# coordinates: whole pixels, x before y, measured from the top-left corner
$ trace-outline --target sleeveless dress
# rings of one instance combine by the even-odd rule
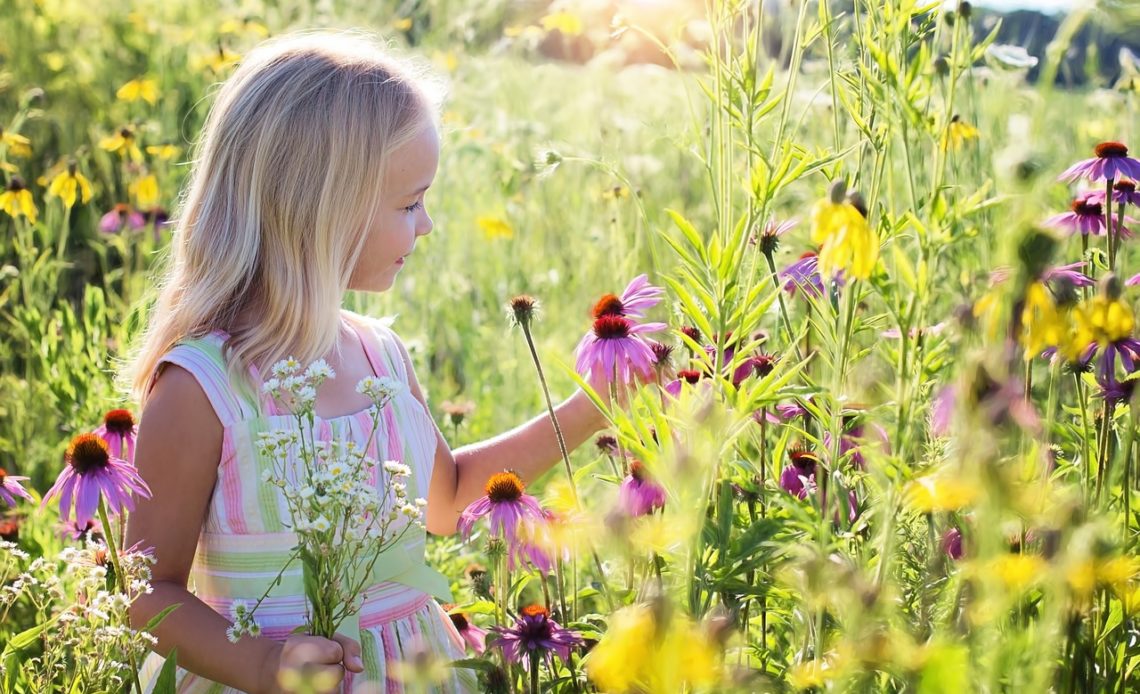
[[[233,602],[244,599],[251,607],[281,570],[296,543],[281,489],[262,482],[264,463],[255,448],[260,431],[297,429],[293,416],[279,411],[272,399],[236,385],[228,378],[222,348],[229,335],[219,330],[204,337],[181,341],[159,361],[176,364],[192,373],[206,393],[223,427],[222,451],[215,484],[190,573],[190,591],[228,620]],[[425,530],[413,527],[375,563],[361,610],[337,631],[360,641],[364,673],[346,673],[342,692],[402,694],[405,688],[392,665],[424,649],[445,660],[465,657],[464,642],[436,599],[451,601],[448,579],[424,564]],[[435,425],[420,401],[405,387],[382,410],[368,453],[379,461],[397,460],[412,468],[407,481],[409,498],[427,497],[437,441]],[[254,614],[262,629],[262,637],[283,640],[304,623],[306,602],[300,561],[296,559]],[[374,375],[409,382],[395,334],[377,321],[344,310],[343,314],[361,341]],[[318,439],[355,440],[362,448],[369,441],[374,407],[332,418],[316,418]],[[240,691],[177,668],[177,692],[218,694]],[[436,692],[476,692],[475,678],[471,670],[455,668]],[[139,671],[144,691],[151,692],[165,658],[152,651]],[[255,383],[261,381],[254,367]]]

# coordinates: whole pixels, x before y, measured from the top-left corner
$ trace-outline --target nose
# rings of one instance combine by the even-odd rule
[[[424,211],[420,224],[417,225],[416,232],[416,236],[424,236],[430,233],[434,227],[434,223],[431,217]]]

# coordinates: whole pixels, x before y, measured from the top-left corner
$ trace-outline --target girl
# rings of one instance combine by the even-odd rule
[[[159,643],[141,670],[144,683],[152,686],[165,656],[177,648],[178,692],[279,692],[282,671],[324,671],[348,690],[402,692],[390,666],[422,648],[448,658],[462,657],[462,641],[429,590],[443,596],[448,582],[423,564],[424,532],[404,535],[414,565],[369,589],[356,628],[331,640],[292,633],[305,621],[304,589],[289,574],[257,611],[263,634],[229,642],[231,605],[260,598],[294,546],[284,502],[276,488],[261,483],[261,467],[254,446],[258,432],[295,426],[260,390],[261,373],[290,354],[304,364],[323,356],[337,375],[320,386],[315,404],[321,437],[353,438],[364,446],[370,429],[367,400],[353,388],[368,375],[396,377],[410,386],[389,404],[369,452],[380,461],[398,455],[411,469],[409,496],[426,497],[425,527],[434,534],[451,534],[464,507],[481,495],[484,482],[508,463],[528,482],[559,460],[549,418],[539,417],[490,441],[452,451],[431,418],[405,348],[380,322],[339,309],[346,290],[387,291],[432,223],[423,203],[438,164],[437,102],[424,79],[368,41],[350,35],[321,33],[275,39],[251,52],[220,91],[208,117],[174,236],[172,262],[144,337],[126,372],[142,408],[135,462],[154,495],[129,516],[126,544],[154,548],[153,593],[136,600],[131,617],[137,627],[169,605],[179,605],[155,631]],[[580,391],[557,410],[569,446],[578,446],[605,423],[600,413]],[[456,669],[443,691],[473,691],[470,671]]]

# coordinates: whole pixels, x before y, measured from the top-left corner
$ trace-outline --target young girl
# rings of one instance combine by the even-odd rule
[[[404,535],[412,565],[380,572],[388,578],[369,589],[356,626],[330,640],[292,632],[306,620],[300,568],[287,574],[256,612],[263,632],[231,643],[227,636],[233,602],[260,598],[294,546],[284,501],[277,488],[263,483],[255,444],[259,432],[293,427],[293,419],[261,393],[261,377],[272,364],[292,354],[303,364],[324,357],[337,375],[320,386],[315,403],[320,437],[368,441],[370,401],[353,390],[360,379],[372,375],[399,378],[409,386],[388,405],[369,452],[380,461],[396,456],[412,469],[408,495],[426,497],[425,527],[434,534],[451,534],[464,507],[483,494],[485,480],[508,465],[528,482],[558,462],[555,434],[545,415],[487,442],[451,451],[431,417],[407,353],[397,336],[378,322],[340,309],[346,290],[381,292],[391,287],[404,264],[419,260],[413,253],[417,239],[433,229],[423,201],[438,164],[437,106],[424,79],[368,41],[350,35],[321,33],[290,36],[267,43],[248,54],[220,91],[206,122],[193,172],[176,227],[171,264],[144,338],[127,372],[142,409],[135,460],[153,495],[129,516],[126,543],[154,548],[153,592],[134,603],[131,619],[137,627],[170,605],[179,605],[154,631],[159,643],[142,668],[143,683],[152,688],[165,656],[177,649],[178,692],[280,692],[281,673],[289,670],[326,671],[348,691],[404,691],[391,665],[423,649],[445,658],[462,657],[462,641],[434,597],[446,595],[447,581],[423,564],[424,531]],[[603,425],[603,418],[581,391],[557,410],[569,446],[578,446]],[[470,671],[456,669],[442,691],[474,691]]]

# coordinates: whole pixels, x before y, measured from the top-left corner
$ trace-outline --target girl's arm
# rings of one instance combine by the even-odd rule
[[[484,495],[484,486],[491,475],[508,468],[516,472],[528,485],[562,459],[555,432],[548,414],[544,413],[517,427],[493,438],[452,451],[436,425],[437,446],[426,514],[426,528],[435,535],[454,534],[459,516],[467,505]],[[606,425],[606,419],[585,393],[579,390],[570,398],[554,408],[569,452],[573,450]],[[414,372],[409,355],[398,339],[412,393],[427,407],[426,401]]]
[[[156,561],[152,569],[152,594],[139,596],[129,610],[133,628],[142,628],[148,620],[170,605],[179,605],[151,632],[159,639],[155,651],[167,656],[175,647],[178,667],[239,690],[259,694],[279,691],[277,673],[282,668],[305,667],[327,671],[339,681],[344,673],[342,666],[356,673],[364,670],[357,641],[337,634],[333,640],[295,633],[282,643],[268,638],[244,637],[232,644],[226,635],[231,623],[187,590],[187,580],[216,479],[217,462],[221,454],[223,429],[203,391],[191,373],[171,364],[156,381],[140,422],[134,463],[152,491],[151,499],[137,499],[137,508],[128,517],[125,545],[153,549]]]

